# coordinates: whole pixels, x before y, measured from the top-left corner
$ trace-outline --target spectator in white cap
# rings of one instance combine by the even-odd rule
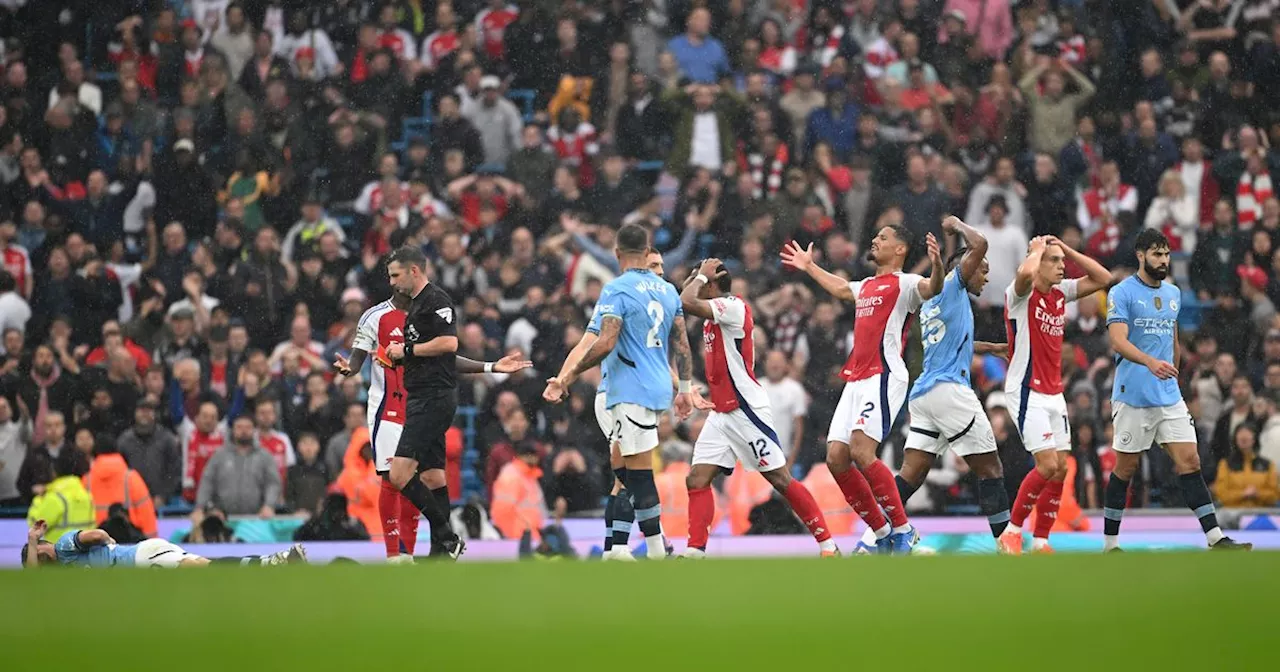
[[[463,106],[462,114],[480,132],[486,164],[505,165],[512,154],[520,148],[523,117],[519,110],[513,103],[502,96],[502,82],[496,75],[484,75],[480,81],[480,96]]]

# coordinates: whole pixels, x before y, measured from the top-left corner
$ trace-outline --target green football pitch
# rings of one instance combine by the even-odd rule
[[[1200,553],[1058,556],[1049,557],[945,556],[903,558],[858,557],[828,560],[726,560],[622,564],[589,562],[471,563],[402,567],[341,565],[335,566],[177,570],[69,570],[0,572],[0,670],[362,670],[749,669],[796,670],[877,668],[895,670],[1042,669],[1213,670],[1276,669],[1280,615],[1280,555],[1265,553]]]

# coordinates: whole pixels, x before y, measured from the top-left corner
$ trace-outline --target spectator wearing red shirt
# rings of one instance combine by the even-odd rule
[[[505,56],[505,45],[504,40],[506,28],[514,22],[519,17],[519,9],[514,5],[506,4],[505,0],[489,0],[488,6],[477,13],[475,20],[476,33],[485,54],[491,61],[503,61]]]
[[[441,60],[453,53],[458,49],[461,43],[460,37],[456,30],[456,17],[451,2],[442,2],[437,6],[436,15],[436,22],[437,30],[430,34],[424,39],[420,53],[420,60],[424,68],[428,71],[433,72],[439,67]]]
[[[131,339],[123,337],[120,323],[114,320],[108,320],[102,327],[101,334],[104,343],[90,351],[86,357],[85,362],[86,366],[96,366],[106,363],[110,352],[122,346],[133,358],[139,377],[143,376],[150,367],[152,361],[148,352]]]
[[[545,446],[529,435],[530,424],[524,410],[516,409],[508,415],[504,423],[505,437],[491,448],[485,464],[484,479],[486,494],[492,499],[493,486],[502,469],[516,457],[518,445],[532,444],[540,458],[544,458],[548,452]]]
[[[523,194],[523,187],[487,169],[483,169],[473,174],[455,180],[448,185],[448,196],[457,206],[457,210],[468,232],[482,228],[481,211],[486,207],[492,208],[498,221],[507,215],[511,198],[520,198]]]
[[[923,63],[917,59],[908,63],[908,82],[901,94],[900,102],[903,108],[913,111],[937,105],[950,105],[953,101],[951,93],[940,83],[926,81]]]

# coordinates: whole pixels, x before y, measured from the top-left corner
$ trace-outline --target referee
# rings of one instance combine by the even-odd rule
[[[430,523],[431,556],[457,558],[465,551],[465,543],[452,531],[449,520],[450,501],[444,469],[446,464],[445,435],[453,423],[457,406],[455,353],[458,347],[455,306],[444,290],[429,282],[425,274],[426,257],[419,249],[406,246],[396,250],[388,257],[387,268],[393,290],[411,298],[405,321],[404,343],[393,343],[387,347],[387,356],[394,362],[404,362],[403,383],[408,396],[403,432],[390,468],[390,480]]]

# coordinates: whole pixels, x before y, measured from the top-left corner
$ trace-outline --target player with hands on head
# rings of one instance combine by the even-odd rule
[[[711,412],[695,444],[686,485],[688,491],[689,540],[682,557],[695,558],[704,557],[714,514],[714,498],[711,488],[712,480],[720,473],[731,473],[737,464],[761,474],[788,503],[818,542],[822,556],[837,556],[839,552],[820,508],[807,488],[790,476],[784,449],[774,428],[772,409],[766,390],[757,382],[754,372],[754,321],[751,308],[742,297],[730,295],[731,276],[720,259],[704,260],[685,284],[680,296],[685,314],[704,319],[703,336],[706,374],[711,396]]]

